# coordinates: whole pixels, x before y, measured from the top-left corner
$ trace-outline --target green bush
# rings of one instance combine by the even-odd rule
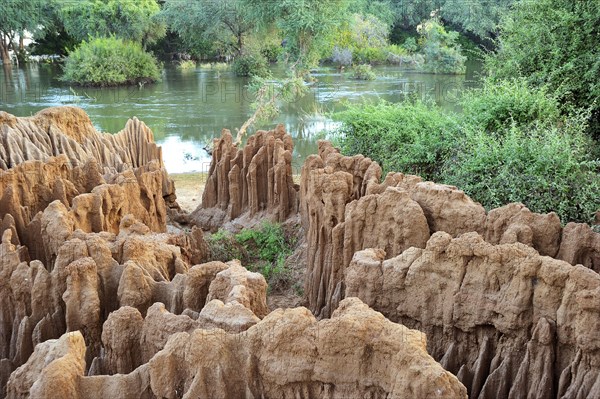
[[[143,82],[154,82],[160,79],[161,72],[158,63],[151,54],[144,52],[140,44],[112,37],[107,38],[95,38],[88,42],[84,41],[67,57],[64,66],[64,73],[61,80],[83,85],[96,86],[108,86],[132,84]]]
[[[383,63],[387,61],[388,54],[385,48],[367,47],[362,48],[355,48],[353,51],[353,58],[356,63],[361,64],[379,64]]]
[[[334,135],[345,154],[363,154],[378,162],[386,172],[393,171],[420,175],[427,179],[437,179],[444,160],[449,158],[455,144],[459,129],[454,116],[443,113],[435,106],[418,101],[414,103],[403,103],[395,104],[384,102],[374,104],[350,105],[348,109],[334,115],[335,119],[343,123]]]
[[[353,67],[353,76],[355,79],[362,80],[374,80],[376,79],[376,75],[374,71],[372,69],[371,65],[367,64],[360,64],[362,65],[357,65]]]
[[[453,31],[447,32],[437,16],[433,16],[432,18],[419,25],[417,29],[421,36],[420,41],[425,62],[422,67],[424,71],[432,73],[463,74],[467,71],[465,63],[467,58],[461,54],[461,47],[456,43],[459,36],[458,32]]]
[[[235,59],[232,66],[234,73],[238,76],[243,76],[247,77],[252,76],[267,77],[270,73],[267,60],[262,54],[247,53],[240,56]]]
[[[439,107],[420,102],[395,104],[382,102],[377,104],[352,105],[346,110],[334,116],[342,125],[333,135],[344,154],[362,154],[379,162],[385,172],[393,171],[421,175],[424,179],[457,186],[489,210],[511,202],[522,202],[532,211],[542,213],[555,211],[564,223],[570,221],[589,222],[600,208],[600,148],[585,132],[588,114],[575,115],[568,118],[558,118],[553,98],[543,100],[539,92],[521,91],[514,88],[513,93],[521,93],[531,109],[519,108],[518,101],[508,101],[485,114],[486,100],[492,105],[494,96],[498,96],[498,101],[504,97],[503,89],[477,97],[483,104],[474,104],[467,114],[443,113]],[[478,110],[484,113],[479,119],[474,116]],[[511,87],[515,82],[505,82],[506,87]]]
[[[409,37],[402,43],[402,48],[406,50],[408,53],[412,53],[416,52],[419,48],[416,39],[413,37]]]
[[[514,124],[500,135],[488,133],[481,129],[469,130],[452,158],[447,159],[440,181],[457,186],[485,206],[488,210],[512,202],[522,202],[532,211],[542,213],[554,211],[559,215],[563,223],[570,221],[589,222],[600,208],[600,161],[594,159],[594,143],[583,133],[585,128],[578,118],[566,121],[562,128],[543,126],[524,128]]]
[[[501,130],[510,126],[514,123],[522,127],[528,127],[535,123],[544,123],[557,124],[560,114],[560,108],[557,100],[549,96],[544,89],[533,89],[523,80],[514,79],[496,83],[486,80],[482,88],[468,91],[464,93],[461,103],[465,116],[471,119],[471,123],[483,128],[488,132]]]
[[[265,222],[257,228],[251,229],[245,229],[235,234],[220,230],[207,238],[212,260],[227,261],[238,258],[248,270],[260,272],[265,278],[271,288],[282,288],[291,284],[290,271],[286,268],[285,259],[292,254],[292,249],[295,244],[295,238],[289,236],[280,224]]]
[[[274,43],[268,43],[263,46],[260,51],[261,55],[269,62],[272,63],[276,62],[283,51],[283,49],[280,44]]]
[[[178,69],[185,70],[191,70],[196,69],[196,62],[192,60],[185,60],[187,61],[182,61],[177,65]]]
[[[600,26],[600,8],[597,0],[537,0],[533,1],[518,1],[503,18],[497,43],[497,51],[486,56],[486,70],[496,80],[511,79],[515,77],[523,77],[531,84],[538,87],[545,86],[569,112],[568,107],[592,108],[592,116],[589,126],[590,130],[600,139],[600,86],[598,77],[600,76],[600,46],[598,46],[598,26]]]

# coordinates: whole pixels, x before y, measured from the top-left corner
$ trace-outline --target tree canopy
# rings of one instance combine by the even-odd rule
[[[591,128],[599,135],[598,121],[600,112],[600,48],[597,43],[600,36],[600,9],[596,0],[547,0],[525,1],[518,2],[502,22],[497,51],[486,59],[486,66],[492,78],[497,81],[506,78],[521,77],[534,86],[547,86],[550,92],[557,96],[561,103],[582,108],[593,108],[594,117]]]
[[[247,10],[259,25],[263,27],[275,25],[283,37],[287,54],[294,60],[298,60],[306,66],[314,65],[319,59],[324,48],[328,46],[330,40],[335,33],[335,29],[347,15],[347,10],[351,0],[331,0],[327,1],[315,0],[281,0],[277,1],[267,0],[242,0]]]
[[[4,63],[10,62],[8,55],[9,46],[12,44],[16,34],[21,33],[26,30],[33,32],[37,29],[38,25],[43,23],[45,16],[44,7],[41,2],[28,0],[5,0],[0,3],[0,52]]]
[[[62,20],[67,33],[80,41],[86,40],[95,37],[107,37],[113,35],[120,38],[145,44],[151,44],[165,35],[165,27],[156,17],[161,8],[156,0],[82,0],[77,2],[57,0],[61,7],[60,11]]]
[[[253,20],[243,8],[241,2],[237,0],[191,0],[184,2],[177,0],[166,0],[161,13],[161,19],[167,23],[171,30],[175,32],[191,47],[196,47],[198,42],[202,42],[210,44],[216,42],[219,48],[226,52],[230,50],[237,54],[242,54],[247,36],[254,26]]]

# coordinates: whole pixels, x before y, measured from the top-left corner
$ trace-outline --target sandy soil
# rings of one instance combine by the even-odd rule
[[[207,173],[183,173],[181,174],[169,174],[169,177],[175,182],[175,190],[178,204],[180,205],[182,209],[188,212],[192,212],[201,202],[202,193],[204,189],[207,177]]]

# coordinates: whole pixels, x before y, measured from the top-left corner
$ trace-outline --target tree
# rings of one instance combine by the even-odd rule
[[[67,33],[81,41],[96,37],[107,37],[113,35],[120,38],[137,42],[145,45],[153,43],[165,35],[165,27],[156,17],[160,9],[159,5],[156,0],[83,0],[75,2],[62,0],[57,0],[61,6],[61,16]]]
[[[392,0],[352,0],[348,8],[348,12],[352,14],[359,14],[364,16],[371,15],[375,17],[380,21],[386,24],[388,28],[392,26],[395,21],[394,4],[393,6]]]
[[[238,55],[243,54],[245,39],[254,27],[253,22],[238,0],[192,0],[184,2],[180,0],[166,0],[160,18],[167,23],[170,29],[178,34],[187,44],[193,48],[196,42],[211,42],[223,53],[233,52]]]
[[[39,24],[43,23],[44,17],[43,6],[41,2],[29,0],[3,0],[0,4],[0,53],[3,64],[10,64],[11,60],[9,54],[9,49],[17,50],[14,41],[16,36],[27,30],[32,32],[36,30]]]
[[[481,38],[492,37],[496,35],[498,31],[498,26],[503,15],[508,11],[515,0],[446,0],[439,12],[442,19],[462,28],[462,30],[471,32]]]
[[[470,32],[482,39],[493,37],[497,34],[498,25],[502,16],[507,13],[511,5],[517,0],[391,0],[395,16],[396,28],[405,32],[410,31],[424,20],[428,18],[431,12],[437,11],[443,21],[450,24],[457,29],[463,32]]]
[[[421,36],[422,49],[425,60],[424,69],[429,72],[436,73],[465,73],[466,69],[465,63],[466,57],[461,54],[461,47],[455,42],[458,38],[458,32],[452,31],[447,32],[434,11],[431,18],[425,21],[416,28]]]
[[[555,95],[566,110],[572,106],[592,109],[591,130],[600,138],[600,48],[597,43],[600,32],[600,9],[596,0],[543,0],[529,1],[523,0],[518,2],[502,22],[498,43],[497,52],[489,55],[486,60],[486,67],[492,79],[499,80],[507,78],[522,77],[530,84],[538,87],[545,86]]]
[[[288,55],[295,62],[300,60],[298,64],[301,70],[315,65],[330,42],[331,37],[335,34],[336,29],[348,15],[347,11],[351,0],[281,0],[277,1],[267,0],[242,0],[246,8],[257,22],[258,26],[267,27],[273,24],[277,27],[284,39],[285,49]]]
[[[411,30],[424,20],[429,17],[431,12],[435,10],[439,10],[442,6],[445,0],[392,0],[396,24],[405,30]]]

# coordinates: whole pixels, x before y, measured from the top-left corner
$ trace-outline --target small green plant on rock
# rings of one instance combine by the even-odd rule
[[[296,239],[286,234],[283,227],[279,224],[265,222],[256,229],[244,229],[238,233],[234,234],[221,230],[209,236],[208,241],[212,260],[227,261],[238,258],[248,270],[259,272],[263,275],[269,284],[270,289],[287,288],[291,283],[291,275],[286,265],[286,258],[292,254]]]

